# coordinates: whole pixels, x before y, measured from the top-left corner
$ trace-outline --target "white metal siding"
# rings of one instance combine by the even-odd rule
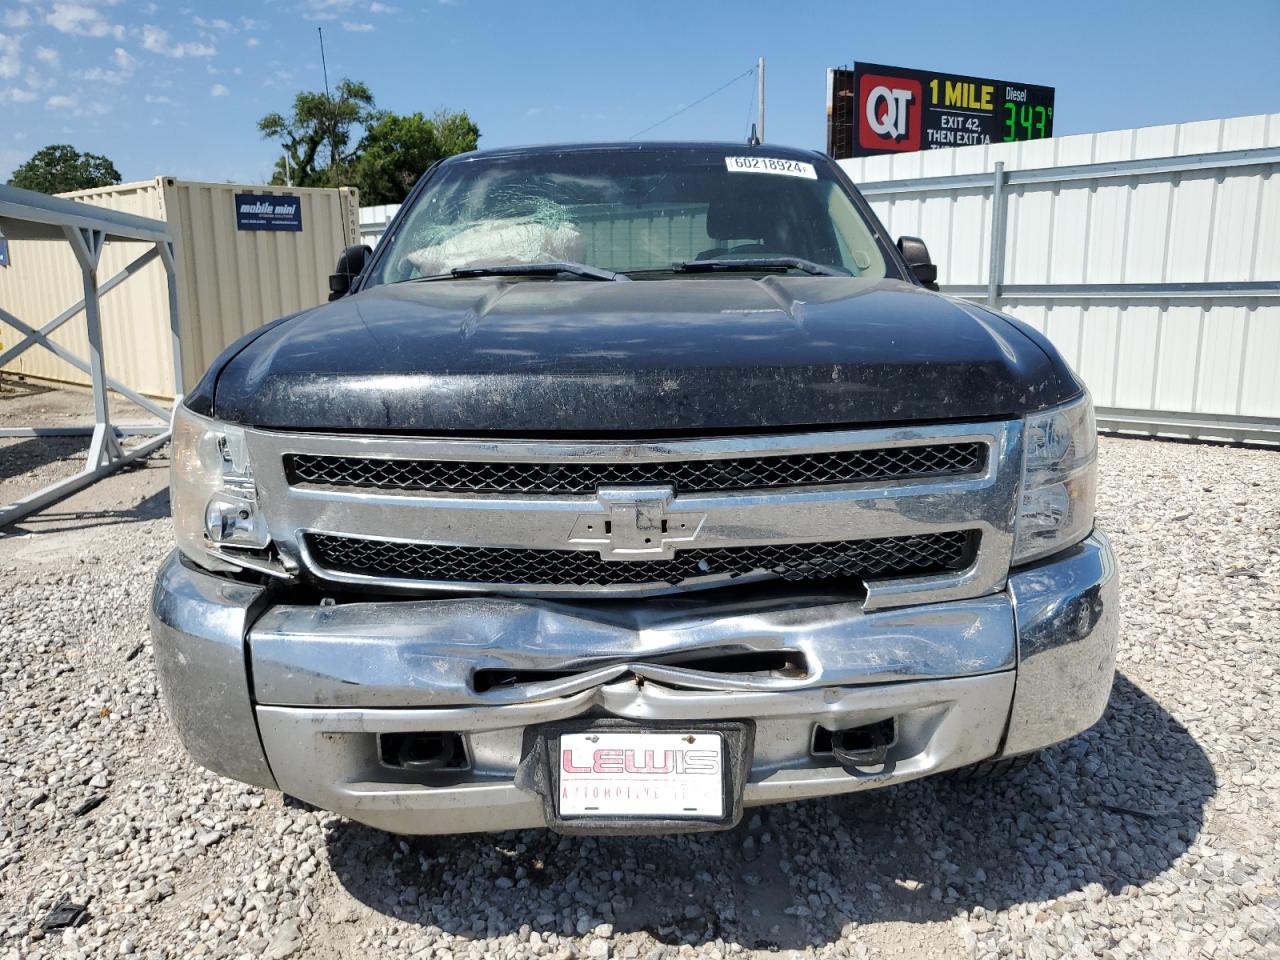
[[[399,208],[400,204],[392,204],[363,207],[359,208],[359,227],[361,242],[375,247],[385,231],[387,226]]]
[[[1280,282],[1280,166],[1274,163],[1198,171],[1007,186],[1005,284],[1139,284],[1250,281]],[[1045,332],[1089,385],[1100,408],[1280,419],[1280,297],[1138,298],[1034,298],[1005,293],[999,307]],[[892,235],[922,236],[939,265],[939,284],[970,286],[988,283],[992,188],[986,185],[908,192],[906,180],[992,172],[998,160],[1010,171],[1231,151],[1280,147],[1280,113],[1058,138],[1024,144],[996,144],[840,161],[857,184],[889,181],[867,198]]]

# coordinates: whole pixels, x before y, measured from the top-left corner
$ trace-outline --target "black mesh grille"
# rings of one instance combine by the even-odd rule
[[[971,534],[962,531],[852,541],[678,550],[672,560],[606,561],[597,553],[577,551],[446,546],[309,533],[309,548],[319,564],[330,571],[371,576],[434,581],[557,586],[609,586],[665,583],[676,585],[686,579],[719,574],[743,575],[764,570],[788,580],[882,577],[934,573],[966,566],[971,555]]]
[[[601,484],[670,484],[683,493],[844,483],[968,474],[984,468],[986,446],[975,441],[874,449],[711,460],[605,463],[583,462],[557,463],[503,463],[397,459],[306,454],[286,454],[285,465],[289,482],[388,489],[495,494],[593,494]]]

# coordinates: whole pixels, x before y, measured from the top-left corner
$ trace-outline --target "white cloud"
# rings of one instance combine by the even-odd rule
[[[229,95],[230,91],[227,87],[220,83],[215,83],[210,89],[210,95],[214,97],[221,97]]]
[[[365,3],[360,0],[305,0],[304,7],[304,18],[315,21],[334,20],[351,11],[365,9]]]
[[[230,32],[235,29],[232,24],[224,19],[206,19],[196,15],[193,19],[194,25],[201,29],[210,30],[215,30],[221,32]]]
[[[51,66],[57,66],[59,62],[59,56],[58,51],[52,48],[44,47],[37,47],[36,52],[36,59],[45,64]]]
[[[45,105],[50,109],[73,110],[78,107],[78,102],[75,98],[65,95],[57,95],[49,97]]]
[[[79,36],[94,37],[113,36],[118,40],[123,38],[124,30],[122,26],[110,23],[99,10],[85,5],[70,3],[54,3],[51,12],[46,15],[45,23],[62,33]]]
[[[0,78],[12,78],[17,76],[22,69],[21,52],[21,36],[0,34]]]
[[[350,32],[369,32],[374,30],[373,25],[368,23],[343,21],[342,26],[344,30]]]
[[[30,25],[32,21],[30,14],[26,9],[16,8],[7,10],[6,9],[0,17],[0,24],[9,29],[19,29],[24,28]]]
[[[0,102],[5,100],[17,103],[21,103],[30,102],[37,99],[37,94],[31,90],[16,87],[7,89],[0,97]]]
[[[381,14],[388,14],[396,12],[397,8],[374,0],[369,4],[369,12],[376,15]]]
[[[125,83],[131,78],[139,62],[122,48],[116,47],[112,59],[114,69],[95,68],[82,72],[81,77],[92,82],[108,83],[117,85]]]
[[[260,40],[256,37],[249,37],[246,41],[246,46],[252,48],[260,46]]]
[[[143,48],[150,52],[172,58],[207,57],[216,55],[216,49],[211,45],[197,42],[173,43],[167,31],[154,25],[145,25],[142,29]]]
[[[28,68],[23,75],[23,79],[27,87],[33,90],[41,90],[54,86],[55,80],[42,74],[36,69]]]
[[[168,96],[147,94],[144,97],[144,102],[148,104],[171,104],[173,101]]]

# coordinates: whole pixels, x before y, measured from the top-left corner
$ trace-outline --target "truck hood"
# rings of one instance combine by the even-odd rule
[[[213,412],[221,419],[268,428],[484,435],[565,433],[604,436],[982,419],[1021,415],[1071,398],[1081,389],[1054,351],[998,314],[897,281],[854,278],[703,276],[655,281],[615,282],[468,279],[381,285],[278,323],[231,356],[214,376]]]

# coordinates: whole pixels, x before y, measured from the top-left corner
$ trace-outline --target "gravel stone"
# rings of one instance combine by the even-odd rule
[[[1099,724],[1001,781],[962,783],[946,776],[835,798],[766,808],[727,833],[635,838],[568,838],[537,830],[460,837],[396,838],[202,771],[181,750],[160,704],[145,621],[152,576],[171,545],[163,455],[77,495],[0,538],[4,599],[0,612],[0,958],[217,958],[296,957],[551,958],[949,957],[1280,958],[1280,730],[1273,707],[1280,693],[1280,452],[1107,437],[1101,441],[1099,522],[1111,535],[1121,562],[1123,607],[1119,671],[1109,707]],[[38,482],[16,476],[44,448],[0,439],[0,497],[9,500],[77,464],[78,448],[58,440],[45,446],[68,454],[37,466]],[[63,897],[88,905],[88,920],[73,929],[43,931],[39,923]]]

